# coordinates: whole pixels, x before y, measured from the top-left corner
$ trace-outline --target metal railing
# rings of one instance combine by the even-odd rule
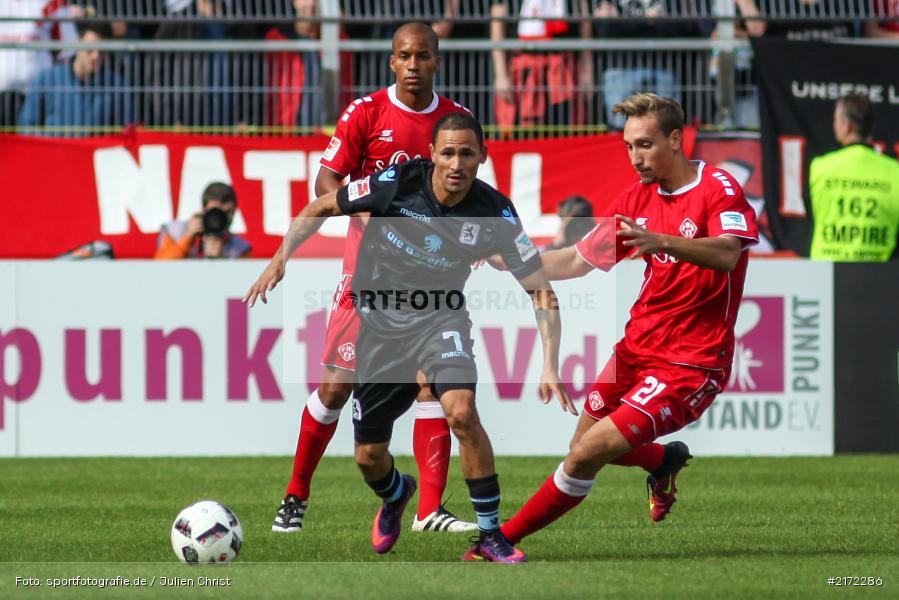
[[[124,42],[84,44],[51,42],[32,43],[26,52],[40,53],[52,49],[62,53],[99,47],[104,55],[102,72],[89,85],[73,80],[68,63],[56,63],[53,76],[37,76],[25,92],[16,124],[8,123],[3,130],[22,133],[71,136],[115,132],[128,123],[181,132],[284,135],[307,133],[336,122],[327,109],[320,41],[252,42]],[[447,42],[442,49],[442,65],[436,80],[436,91],[468,107],[496,135],[542,136],[600,132],[618,124],[610,122],[610,106],[636,89],[650,89],[680,99],[691,120],[708,125],[717,123],[719,94],[710,59],[717,52],[747,47],[745,42],[699,40],[653,40],[636,48],[632,40],[596,40],[542,43],[539,51],[515,39],[502,42],[513,64],[518,58],[569,56],[576,68],[585,48],[592,59],[591,81],[573,79],[560,84],[549,79],[523,80],[514,93],[517,111],[509,118],[495,88],[489,42]],[[338,112],[353,98],[363,96],[394,81],[389,66],[389,41],[363,42],[346,40],[337,45],[343,57],[334,108]],[[540,114],[524,114],[520,107],[534,101],[547,103]],[[0,101],[10,102],[13,96],[7,93]],[[565,98],[554,105],[553,96]]]
[[[517,22],[521,16],[531,17],[529,0],[390,0],[314,0],[320,11],[311,19],[317,21],[335,20],[345,24],[361,23],[366,24],[389,23],[412,19],[433,20],[452,18],[460,22],[485,23],[491,19],[491,7],[497,4],[506,5],[506,20]],[[820,18],[831,19],[873,19],[890,17],[890,0],[819,0],[804,2],[786,2],[782,0],[753,0],[762,18],[767,20]],[[194,0],[92,0],[83,4],[92,8],[92,13],[98,18],[136,22],[153,22],[197,19],[197,12],[193,10]],[[296,19],[293,0],[204,0],[210,13],[223,20],[264,20],[268,22]],[[721,15],[716,0],[663,0],[654,7],[654,18],[717,18]],[[595,16],[596,8],[609,0],[566,1],[565,14],[551,19],[579,19]],[[323,8],[325,4],[332,4],[337,12],[327,17]],[[24,17],[17,14],[0,14],[0,20]],[[66,21],[70,16],[63,14],[49,19]]]
[[[88,135],[118,131],[125,123],[180,132],[283,135],[307,133],[333,124],[348,101],[390,84],[394,77],[388,66],[390,34],[400,21],[450,19],[458,26],[480,24],[467,30],[472,39],[441,39],[442,67],[436,82],[438,92],[468,106],[487,126],[488,134],[530,137],[599,132],[622,125],[610,111],[613,104],[635,90],[647,89],[680,99],[690,120],[709,128],[758,128],[749,41],[737,38],[738,12],[733,0],[662,0],[663,13],[652,22],[705,23],[705,34],[716,28],[714,39],[561,38],[548,41],[523,41],[510,34],[501,41],[489,41],[490,0],[315,0],[314,17],[298,17],[292,0],[206,0],[206,18],[193,9],[195,0],[97,0],[89,19],[143,24],[188,21],[197,23],[258,24],[248,39],[179,40],[123,39],[89,43],[48,40],[14,41],[2,28],[21,24],[30,17],[0,15],[0,131],[52,135]],[[757,0],[761,19],[816,20],[887,18],[887,0],[823,0],[810,4]],[[62,65],[80,50],[98,49],[104,54],[102,74],[86,83],[74,80]],[[290,22],[317,22],[317,39],[260,40],[267,28]],[[595,25],[640,22],[639,17],[596,18],[597,0],[568,1],[568,21],[590,17]],[[496,89],[493,50],[504,49],[510,68],[511,90]],[[504,20],[512,33],[526,0],[507,0]],[[66,23],[73,17],[63,14],[51,18]],[[38,76],[52,67],[60,73]]]

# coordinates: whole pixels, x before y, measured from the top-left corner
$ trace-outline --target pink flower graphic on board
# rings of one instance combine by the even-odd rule
[[[784,392],[784,341],[785,337],[784,324],[784,299],[780,297],[745,297],[741,304],[735,328],[736,341],[733,365],[726,392],[738,393]]]

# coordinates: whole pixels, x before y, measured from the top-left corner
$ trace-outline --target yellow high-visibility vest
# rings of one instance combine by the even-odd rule
[[[882,262],[889,259],[895,248],[899,231],[899,162],[863,144],[854,144],[816,158],[811,163],[809,174],[809,185],[814,223],[814,231],[810,255],[811,259],[850,262]]]

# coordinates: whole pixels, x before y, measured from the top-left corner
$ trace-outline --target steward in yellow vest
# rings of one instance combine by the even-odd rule
[[[814,231],[810,255],[811,259],[853,262],[880,262],[888,260],[894,252],[899,231],[899,162],[874,150],[869,145],[873,128],[873,110],[869,99],[864,95],[850,94],[837,101],[834,117],[834,134],[844,148],[813,159],[809,173],[809,186],[814,224]]]

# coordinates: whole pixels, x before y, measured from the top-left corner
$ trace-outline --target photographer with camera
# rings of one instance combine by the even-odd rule
[[[202,197],[202,212],[195,214],[187,221],[177,220],[164,225],[161,229],[154,258],[167,260],[189,258],[239,258],[248,255],[252,247],[245,239],[230,233],[229,229],[237,207],[237,200],[233,187],[216,181],[205,188]]]

